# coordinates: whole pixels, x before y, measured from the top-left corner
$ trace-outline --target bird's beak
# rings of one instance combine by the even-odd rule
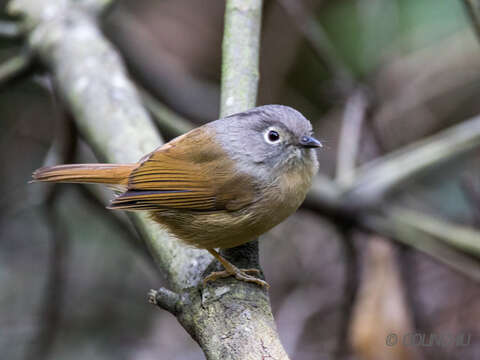
[[[323,147],[322,143],[318,140],[312,137],[306,136],[302,136],[300,140],[300,145],[305,148],[316,148]]]

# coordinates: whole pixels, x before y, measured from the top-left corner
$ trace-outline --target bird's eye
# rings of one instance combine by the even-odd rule
[[[268,143],[274,143],[279,141],[280,139],[280,135],[277,131],[273,130],[268,130],[265,135],[265,138]]]

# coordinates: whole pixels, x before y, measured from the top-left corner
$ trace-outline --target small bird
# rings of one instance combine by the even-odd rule
[[[223,266],[225,270],[212,273],[204,278],[204,283],[228,276],[268,287],[266,282],[250,274],[258,273],[258,269],[239,269],[222,257],[215,249],[235,247],[255,239],[295,212],[304,200],[318,169],[318,163],[315,149],[323,145],[312,136],[312,125],[301,113],[290,107],[279,105],[265,105],[213,121],[190,131],[157,148],[134,164],[71,164],[40,168],[33,173],[33,181],[106,184],[122,192],[110,203],[109,209],[149,211],[153,219],[182,242],[195,247],[208,250]]]

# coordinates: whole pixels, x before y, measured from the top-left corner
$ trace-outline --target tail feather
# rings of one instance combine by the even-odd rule
[[[68,165],[60,165],[48,167],[44,167],[36,170],[32,175],[32,182],[57,182],[80,183],[98,183],[112,185],[127,185],[130,174],[139,164],[70,164]]]

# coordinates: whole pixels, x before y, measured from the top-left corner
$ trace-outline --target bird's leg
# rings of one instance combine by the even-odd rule
[[[203,279],[203,283],[205,286],[208,281],[214,281],[220,278],[225,278],[230,276],[234,276],[238,280],[255,283],[265,288],[269,288],[269,283],[248,274],[258,274],[261,272],[257,269],[240,269],[228,261],[223,257],[214,249],[207,249],[223,266],[226,269],[223,271],[213,272]]]

